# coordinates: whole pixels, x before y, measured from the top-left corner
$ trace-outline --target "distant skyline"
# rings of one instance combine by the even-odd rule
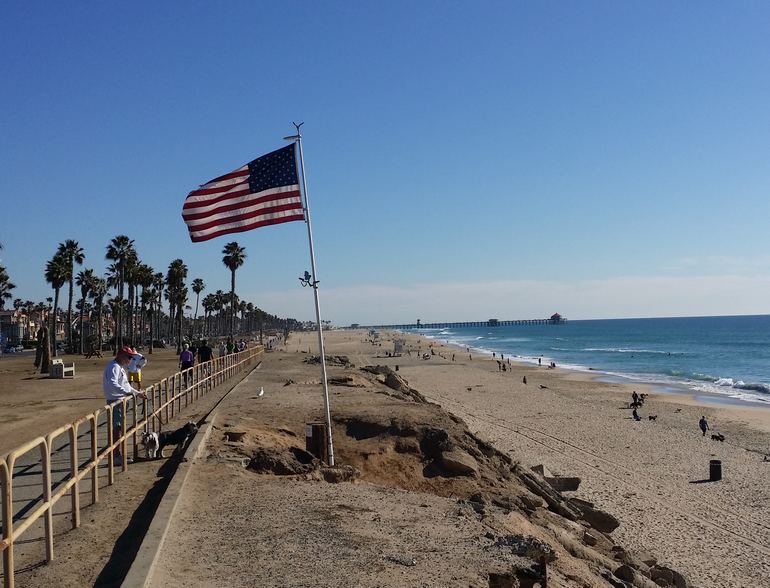
[[[677,4],[667,3],[557,2],[287,3],[272,5],[238,1],[215,6],[205,2],[132,3],[128,5],[15,3],[6,6],[0,28],[4,90],[0,98],[0,222],[1,262],[16,285],[14,297],[41,301],[51,294],[42,273],[59,242],[75,238],[86,251],[85,267],[104,272],[106,243],[118,233],[134,238],[140,258],[162,272],[179,256],[210,291],[229,289],[229,273],[220,260],[223,244],[236,239],[249,257],[238,273],[239,296],[272,313],[308,321],[314,317],[311,290],[301,288],[297,278],[309,267],[305,225],[297,222],[191,244],[180,213],[186,193],[200,184],[284,144],[294,121],[302,121],[324,319],[337,324],[545,317],[557,311],[572,319],[770,313],[770,74],[770,4],[759,2]]]

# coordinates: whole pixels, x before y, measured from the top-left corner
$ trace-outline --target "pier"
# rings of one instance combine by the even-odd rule
[[[493,319],[489,319],[485,321],[453,322],[422,323],[418,318],[416,323],[409,324],[365,325],[353,324],[349,328],[410,330],[425,329],[438,329],[472,327],[524,326],[539,325],[558,325],[567,323],[567,319],[556,313],[549,318],[539,319],[505,320]]]

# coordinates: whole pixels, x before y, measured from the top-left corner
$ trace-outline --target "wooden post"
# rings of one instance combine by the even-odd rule
[[[306,450],[323,461],[328,464],[327,435],[327,428],[325,422],[312,422],[306,424],[305,428],[306,444]]]
[[[80,525],[80,501],[79,490],[78,467],[78,422],[74,422],[69,431],[70,447],[70,463],[71,477],[74,481],[71,491],[72,524],[72,528],[78,528]]]

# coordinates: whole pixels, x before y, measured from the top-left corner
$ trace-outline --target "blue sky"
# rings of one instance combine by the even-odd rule
[[[607,2],[286,2],[275,5],[254,2],[8,3],[0,23],[0,134],[1,257],[21,298],[38,300],[50,295],[42,270],[61,240],[75,238],[86,249],[86,266],[103,272],[108,239],[123,232],[135,240],[141,258],[160,271],[178,256],[213,290],[229,288],[228,272],[221,263],[221,247],[233,238],[246,247],[249,259],[238,275],[239,294],[269,311],[298,318],[313,318],[312,297],[296,280],[309,266],[304,224],[290,223],[192,245],[179,212],[188,190],[282,144],[294,121],[304,121],[305,150],[324,317],[339,323],[546,317],[556,310],[571,318],[770,313],[770,34],[770,5],[763,2],[625,3]]]

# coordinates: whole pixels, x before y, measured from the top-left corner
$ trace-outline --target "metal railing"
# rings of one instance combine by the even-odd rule
[[[115,482],[115,454],[117,449],[122,457],[121,470],[125,472],[128,468],[127,449],[131,443],[134,457],[138,457],[140,430],[157,430],[189,405],[213,389],[241,372],[264,352],[259,347],[217,358],[176,373],[146,388],[147,399],[138,402],[134,397],[127,397],[56,429],[45,436],[38,437],[15,449],[0,459],[0,497],[2,501],[2,530],[0,548],[3,558],[4,588],[14,588],[14,545],[22,534],[43,517],[46,563],[54,559],[53,541],[54,535],[53,515],[54,507],[65,495],[70,494],[71,500],[66,513],[71,514],[72,529],[80,527],[80,483],[90,476],[90,505],[99,501],[99,469],[106,459],[107,486]],[[14,480],[23,476],[35,476],[40,474],[39,492],[37,483],[23,485],[25,492],[31,495],[29,500],[14,500]],[[123,433],[114,439],[113,413],[118,407],[123,411]],[[58,465],[55,471],[64,475],[55,480],[52,474],[52,463],[68,453],[67,464],[60,469]],[[28,454],[40,450],[40,462],[30,461]],[[66,434],[68,439],[63,445],[55,447],[57,439]],[[14,513],[14,503],[21,504]]]

